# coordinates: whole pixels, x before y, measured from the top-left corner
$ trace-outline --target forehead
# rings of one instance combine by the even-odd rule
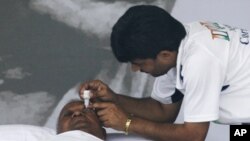
[[[65,105],[63,109],[65,110],[66,109],[70,109],[80,107],[84,108],[84,104],[83,101],[71,101],[73,102],[69,102],[69,103]]]

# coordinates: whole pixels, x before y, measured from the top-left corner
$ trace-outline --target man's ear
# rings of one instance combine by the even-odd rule
[[[178,52],[174,51],[162,50],[164,51],[160,51],[157,55],[157,58],[156,59],[160,62],[164,64],[168,64],[171,63],[175,64],[176,63],[177,53]]]
[[[161,61],[167,60],[172,56],[173,52],[165,50],[161,51],[157,54],[157,59],[159,59]]]

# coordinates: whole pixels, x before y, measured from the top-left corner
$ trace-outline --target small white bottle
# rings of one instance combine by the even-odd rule
[[[89,106],[90,94],[91,93],[90,90],[84,90],[83,95],[84,103],[86,108]]]

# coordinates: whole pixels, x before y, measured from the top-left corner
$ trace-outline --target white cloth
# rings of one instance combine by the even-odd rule
[[[167,104],[173,103],[171,96],[174,94],[176,85],[176,68],[171,68],[168,73],[159,77],[156,78],[154,83],[153,90],[151,94],[151,97],[162,103]]]
[[[59,134],[48,138],[42,141],[103,141],[103,140],[92,135],[88,133],[77,130],[73,130],[75,131],[70,131]]]
[[[235,124],[243,122],[250,122],[250,70],[250,51],[249,34],[247,30],[232,27],[216,23],[206,22],[195,22],[184,26],[186,27],[187,35],[180,46],[177,60],[176,73],[170,71],[166,74],[157,78],[153,88],[152,97],[153,98],[165,104],[169,103],[170,96],[172,95],[175,88],[179,89],[184,95],[183,105],[184,111],[184,121],[189,122],[214,121],[227,124]]]
[[[59,134],[56,134],[55,130],[49,128],[30,125],[15,124],[11,125],[0,125],[0,141],[104,141],[92,135],[85,132],[74,130],[76,131],[70,131]],[[123,133],[110,133],[112,134],[107,134],[107,141],[151,141],[149,140],[137,135],[131,135],[133,134],[126,135]]]
[[[51,129],[43,127],[28,125],[0,125],[0,141],[39,141],[44,140],[55,135],[55,131]]]

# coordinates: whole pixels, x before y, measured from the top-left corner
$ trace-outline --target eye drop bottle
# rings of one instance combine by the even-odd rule
[[[90,90],[84,90],[83,95],[84,102],[86,109],[89,105],[90,95]]]

